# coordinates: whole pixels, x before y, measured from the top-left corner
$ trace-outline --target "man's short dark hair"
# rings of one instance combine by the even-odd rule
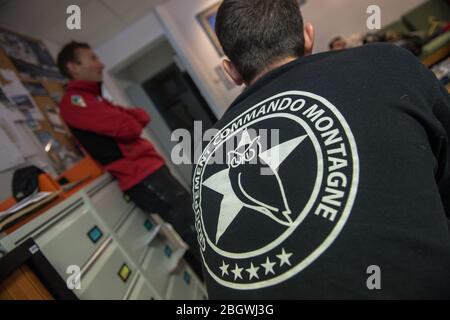
[[[249,82],[271,64],[279,60],[291,56],[300,57],[304,55],[303,21],[297,0],[224,0],[219,9],[216,19],[216,33],[225,53],[238,70],[245,82]]]
[[[78,62],[77,51],[79,49],[90,49],[90,44],[73,41],[64,46],[59,53],[57,59],[57,64],[60,71],[62,75],[72,80],[72,76],[68,69],[68,62]]]
[[[329,42],[329,49],[333,49],[334,47],[335,42],[342,40],[344,39],[340,36],[338,36],[334,38]]]

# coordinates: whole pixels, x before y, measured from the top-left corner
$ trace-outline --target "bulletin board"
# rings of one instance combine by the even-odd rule
[[[24,121],[40,143],[45,152],[51,160],[53,169],[59,174],[65,171],[80,161],[84,156],[67,127],[60,118],[58,105],[64,93],[65,79],[59,72],[55,63],[44,43],[40,40],[0,28],[0,100],[15,112],[19,111],[24,117]]]

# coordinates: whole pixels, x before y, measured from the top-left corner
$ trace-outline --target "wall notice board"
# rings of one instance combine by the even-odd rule
[[[85,156],[75,142],[70,132],[59,116],[59,109],[58,104],[64,93],[65,80],[60,73],[52,57],[43,42],[37,39],[16,33],[12,31],[0,28],[0,103],[0,108],[6,108],[19,113],[23,116],[22,122],[28,127],[36,138],[42,149],[50,159],[54,171],[59,174],[65,171],[81,160]]]

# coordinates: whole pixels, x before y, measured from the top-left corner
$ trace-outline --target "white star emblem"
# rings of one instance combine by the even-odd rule
[[[265,269],[265,275],[267,275],[270,271],[270,273],[275,274],[275,273],[273,269],[273,268],[276,264],[275,262],[271,262],[269,258],[270,257],[267,257],[266,262],[267,263],[261,264]]]
[[[229,176],[230,169],[228,168],[213,175],[203,182],[203,185],[223,195],[223,198],[221,203],[216,234],[216,244],[237,216],[243,207],[248,206],[241,201],[236,195],[233,190]],[[307,137],[307,135],[303,135],[280,144],[259,154],[258,157],[268,165],[275,172],[277,172],[280,166],[286,159]],[[242,137],[239,146],[249,142],[250,138],[246,132]],[[290,222],[284,223],[281,221],[276,221],[285,225],[289,226],[292,221],[289,216],[284,217]]]
[[[229,275],[228,270],[229,264],[225,264],[224,260],[223,263],[221,267],[220,268],[222,272],[222,278],[225,274],[228,275]]]
[[[285,249],[283,247],[282,252],[279,256],[278,254],[277,256],[280,260],[280,267],[286,264],[290,266],[291,266],[289,259],[292,255],[292,253],[286,253]]]
[[[237,280],[237,278],[243,279],[241,273],[243,269],[244,268],[239,268],[237,264],[235,265],[235,269],[232,270],[232,272],[234,275],[234,280]]]
[[[250,280],[254,277],[258,279],[259,279],[259,277],[257,273],[259,269],[259,267],[254,267],[253,263],[252,262],[250,268],[249,268],[245,270],[249,273],[250,277],[249,280]]]

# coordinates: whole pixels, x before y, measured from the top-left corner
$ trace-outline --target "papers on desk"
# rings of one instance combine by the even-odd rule
[[[41,201],[47,198],[55,192],[39,192],[31,195],[21,201],[6,211],[0,212],[0,220],[4,219],[10,215],[15,213],[25,208]]]
[[[15,225],[27,216],[35,212],[41,208],[57,198],[60,193],[58,190],[54,192],[44,192],[36,193],[25,199],[19,203],[8,210],[0,213],[0,231],[5,230]]]

